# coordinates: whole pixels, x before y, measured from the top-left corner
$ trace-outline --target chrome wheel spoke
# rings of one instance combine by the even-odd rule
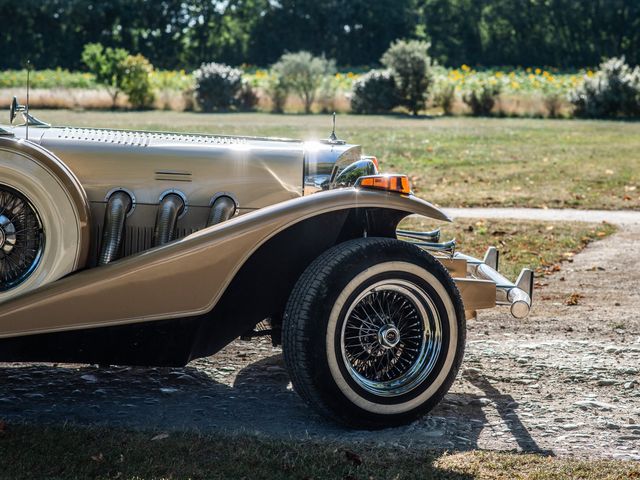
[[[0,184],[0,291],[6,291],[22,283],[36,268],[42,255],[44,244],[44,238],[42,224],[35,209],[23,195],[9,187]]]
[[[402,280],[392,280],[376,284],[360,294],[354,301],[347,312],[342,329],[341,346],[344,364],[353,380],[365,390],[380,396],[395,396],[408,392],[423,382],[433,369],[442,349],[442,324],[437,309],[428,294],[415,284]]]

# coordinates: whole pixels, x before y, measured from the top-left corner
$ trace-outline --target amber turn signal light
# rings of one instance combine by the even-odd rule
[[[411,188],[409,180],[406,175],[394,174],[389,175],[373,175],[360,177],[355,184],[356,187],[361,188],[373,189],[406,194],[411,194]]]

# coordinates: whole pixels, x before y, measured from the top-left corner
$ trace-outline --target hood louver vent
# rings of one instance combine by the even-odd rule
[[[164,146],[172,144],[211,144],[215,145],[236,144],[242,144],[247,143],[247,139],[239,137],[214,136],[210,135],[194,135],[166,133],[158,133],[101,129],[79,128],[65,128],[58,133],[58,138],[63,139],[98,142],[142,147],[153,146]]]

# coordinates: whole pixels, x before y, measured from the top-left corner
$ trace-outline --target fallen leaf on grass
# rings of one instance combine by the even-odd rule
[[[352,451],[345,449],[344,452],[346,459],[352,463],[356,466],[360,466],[363,462],[361,457],[359,455]]]
[[[584,295],[583,295],[579,293],[573,293],[565,300],[565,304],[569,306],[574,306],[579,304],[580,299],[584,298]]]
[[[165,433],[161,433],[151,438],[151,441],[156,441],[165,439],[169,437],[169,434]]]
[[[95,455],[91,456],[91,459],[96,462],[101,463],[105,460],[104,459],[103,453],[100,452],[98,455]]]

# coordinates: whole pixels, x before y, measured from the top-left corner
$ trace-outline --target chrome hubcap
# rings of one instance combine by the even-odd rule
[[[380,328],[378,332],[378,341],[383,348],[392,348],[398,345],[400,341],[400,331],[392,324],[387,324]]]
[[[433,370],[442,349],[442,323],[438,311],[430,297],[423,289],[409,281],[392,279],[377,283],[360,294],[352,303],[347,311],[341,334],[341,346],[343,363],[352,379],[365,390],[379,396],[397,396],[408,392],[420,385]]]
[[[6,291],[22,283],[36,268],[41,258],[44,245],[44,238],[42,224],[38,215],[34,208],[26,198],[19,192],[9,187],[0,185],[0,291]]]

